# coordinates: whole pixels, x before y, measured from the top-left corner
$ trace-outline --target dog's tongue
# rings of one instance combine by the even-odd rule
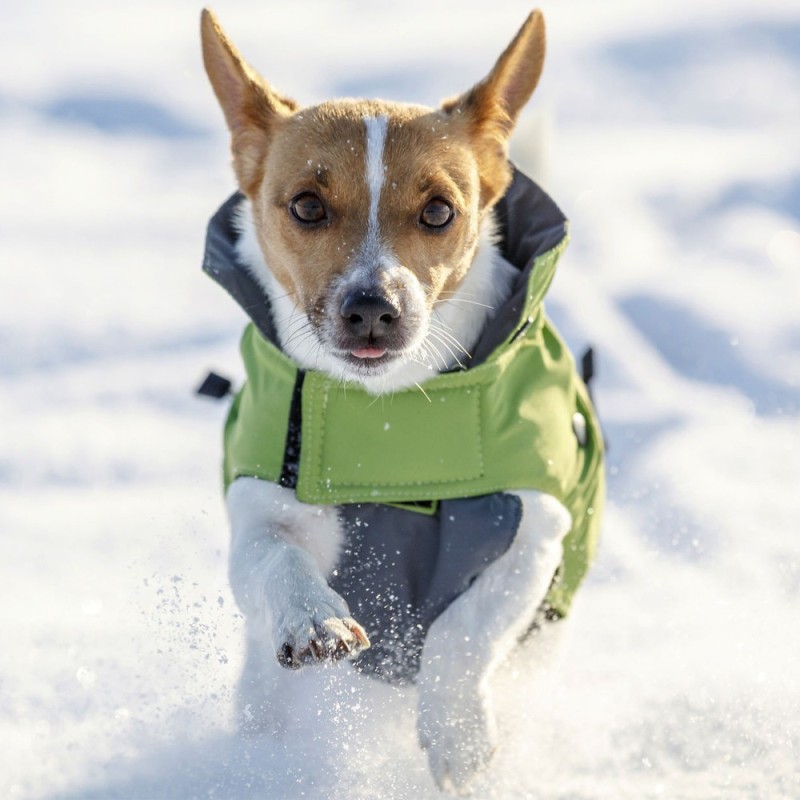
[[[372,347],[366,347],[362,348],[351,350],[351,354],[356,357],[362,359],[373,359],[382,357],[386,352],[386,350],[382,348]]]

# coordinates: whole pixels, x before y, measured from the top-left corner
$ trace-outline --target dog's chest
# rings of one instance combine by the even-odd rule
[[[505,552],[512,542],[521,518],[521,502],[516,496],[498,493],[480,497],[441,501],[432,515],[380,504],[352,504],[339,507],[345,539],[341,558],[330,579],[330,585],[347,601],[351,611],[368,632],[373,645],[356,662],[360,669],[390,681],[407,682],[417,673],[424,636],[430,625],[478,576],[490,564]]]

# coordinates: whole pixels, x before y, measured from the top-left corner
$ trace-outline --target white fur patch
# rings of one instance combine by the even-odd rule
[[[388,127],[388,118],[384,116],[374,116],[364,115],[365,133],[365,173],[364,177],[370,200],[368,212],[367,232],[359,247],[350,269],[343,278],[341,285],[359,287],[369,283],[379,270],[390,270],[396,262],[394,254],[381,235],[379,216],[381,194],[385,179],[386,167],[384,160],[384,150]]]
[[[320,347],[319,341],[313,330],[306,314],[294,301],[275,277],[266,262],[257,239],[250,201],[243,200],[236,213],[234,223],[240,235],[236,244],[236,254],[269,299],[279,345],[286,354],[304,368],[317,370],[340,377],[341,373],[340,361]]]
[[[364,121],[366,132],[366,180],[370,195],[370,205],[368,223],[368,230],[366,247],[371,250],[374,245],[376,251],[380,246],[380,231],[378,219],[381,192],[384,183],[386,168],[383,157],[389,119],[385,116],[365,116]]]
[[[240,562],[243,572],[253,571],[257,561],[252,550],[255,542],[268,539],[275,543],[285,543],[297,546],[311,554],[319,571],[327,576],[338,561],[344,536],[335,507],[313,505],[300,502],[293,491],[269,481],[240,477],[231,484],[226,495],[226,505],[233,535],[231,546],[231,562]]]
[[[443,297],[435,303],[426,341],[430,349],[434,347],[438,355],[432,359],[434,369],[442,371],[441,359],[448,363],[444,369],[449,369],[472,351],[489,319],[497,309],[501,307],[511,295],[514,279],[518,273],[517,269],[504,259],[496,247],[496,231],[494,219],[490,217],[483,222],[479,235],[479,243],[473,263],[459,286],[451,295]]]

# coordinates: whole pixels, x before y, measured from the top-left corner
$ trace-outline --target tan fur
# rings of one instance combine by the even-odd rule
[[[465,272],[474,253],[480,219],[478,203],[479,183],[477,164],[465,136],[466,124],[440,112],[411,106],[342,101],[308,109],[285,124],[286,136],[277,137],[266,159],[265,178],[253,205],[260,245],[279,282],[309,311],[321,300],[331,279],[345,271],[366,233],[369,207],[365,172],[364,114],[389,116],[385,156],[386,171],[379,207],[379,224],[400,263],[409,269],[424,288],[431,304],[445,287],[452,288]],[[286,214],[291,199],[302,191],[315,191],[328,207],[329,224],[309,232]],[[439,234],[420,230],[419,215],[427,202],[438,195],[450,201],[458,212],[454,222]]]
[[[363,202],[366,192],[364,178],[365,147],[363,117],[337,104],[325,104],[317,107],[305,109],[284,124],[281,136],[276,137],[265,163],[265,178],[253,202],[253,213],[260,245],[275,276],[288,292],[293,293],[296,303],[310,313],[320,300],[332,277],[344,271],[367,230],[368,202]],[[329,222],[310,231],[296,221],[289,212],[290,200],[304,191],[311,191],[319,195],[328,208]]]
[[[474,257],[480,224],[486,209],[480,205],[480,185],[479,168],[469,138],[466,122],[439,110],[425,113],[406,123],[390,122],[385,153],[387,176],[381,199],[381,230],[391,229],[392,220],[405,220],[404,234],[392,239],[393,246],[400,262],[408,266],[426,290],[429,302],[433,303],[444,289],[453,290],[462,279]],[[417,222],[425,205],[436,197],[445,198],[454,208],[457,216],[447,228],[438,233],[420,232]]]

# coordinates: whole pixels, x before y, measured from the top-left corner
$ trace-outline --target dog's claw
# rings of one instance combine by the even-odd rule
[[[369,638],[364,630],[356,621],[351,618],[344,619],[345,624],[355,637],[360,645],[360,649],[368,649],[371,645]]]
[[[301,627],[300,633],[285,632],[286,639],[277,651],[277,661],[286,669],[298,669],[308,664],[352,658],[370,646],[369,638],[361,626],[351,618],[329,617],[322,620],[311,620]]]
[[[288,669],[294,669],[299,668],[300,664],[295,661],[293,648],[286,642],[277,653],[277,659],[280,665]]]
[[[316,661],[321,661],[325,656],[325,649],[323,643],[316,639],[310,639],[309,646],[312,658]]]

